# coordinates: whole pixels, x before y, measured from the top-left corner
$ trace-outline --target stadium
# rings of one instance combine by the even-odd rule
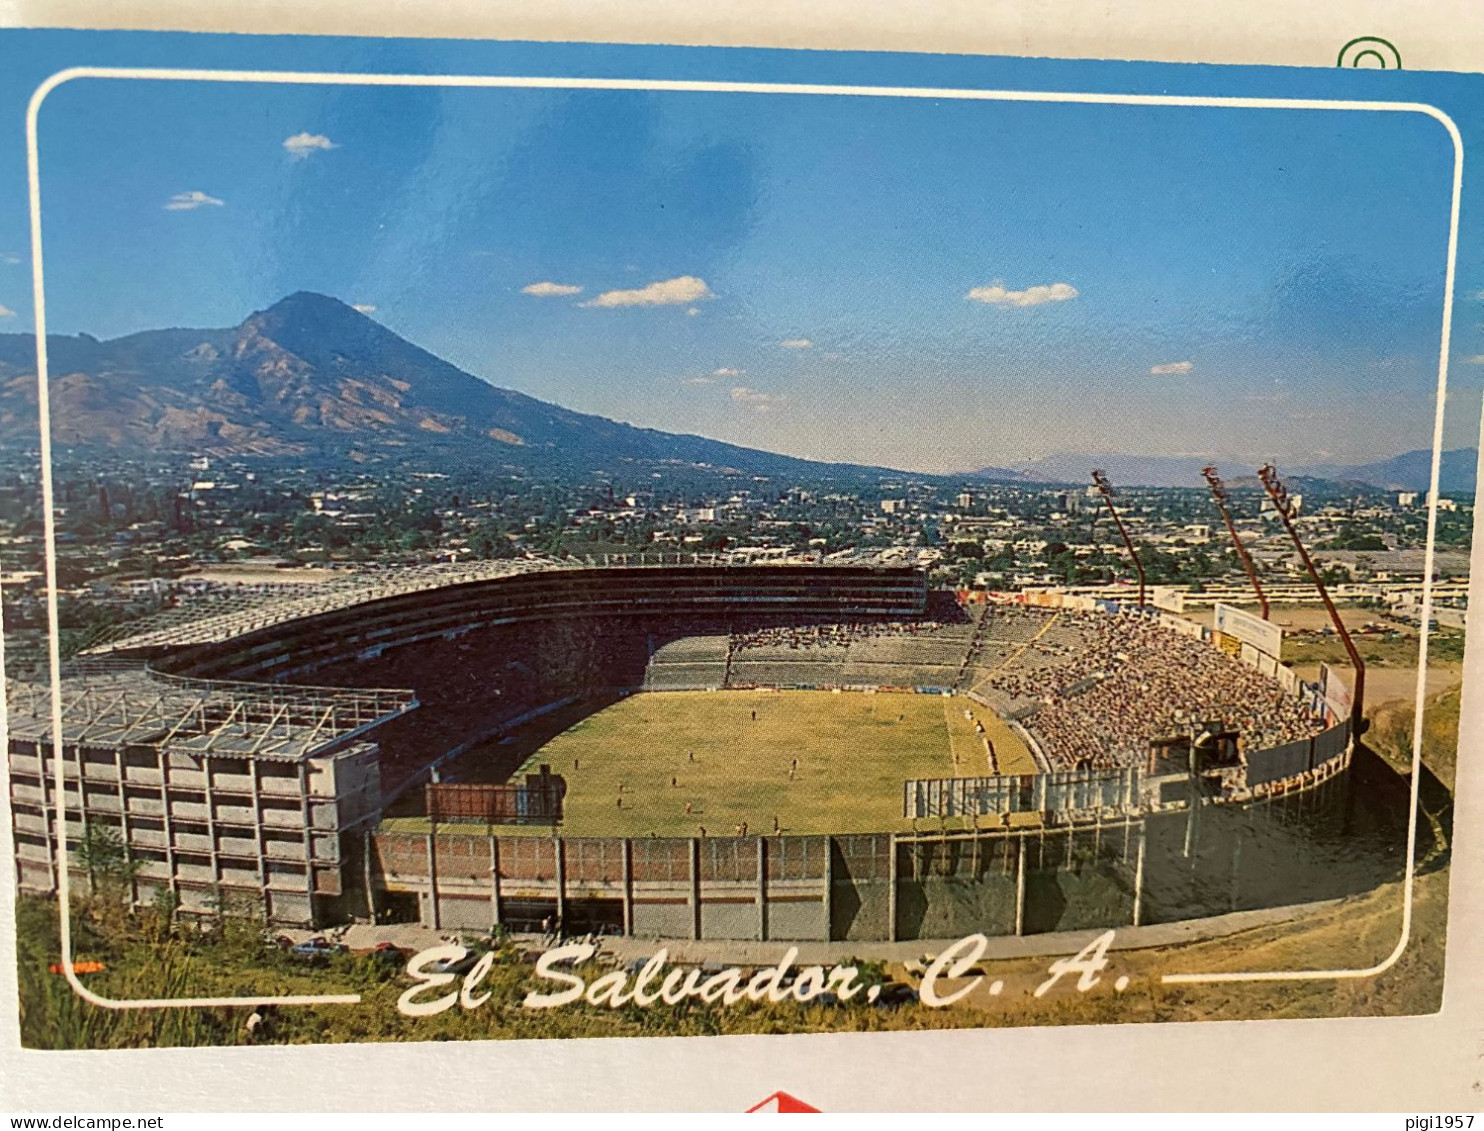
[[[1351,745],[1343,685],[1307,686],[1237,622],[1222,633],[1155,609],[1048,592],[1003,596],[931,590],[923,570],[871,561],[756,565],[694,560],[655,564],[527,561],[365,572],[332,582],[181,605],[70,662],[61,674],[67,854],[56,841],[51,689],[44,683],[11,682],[10,782],[19,889],[53,893],[60,859],[82,883],[75,846],[101,826],[124,846],[140,903],[168,890],[183,911],[206,914],[248,899],[269,922],[298,925],[415,919],[433,928],[602,930],[658,938],[898,940],[1140,924],[1311,899],[1380,882],[1385,866],[1335,868],[1358,857],[1332,818],[1350,807]]]

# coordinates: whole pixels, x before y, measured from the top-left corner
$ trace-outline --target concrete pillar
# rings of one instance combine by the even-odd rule
[[[170,890],[178,903],[179,891],[179,884],[173,839],[173,826],[170,810],[170,799],[168,787],[168,753],[161,749],[156,749],[160,777],[159,791],[163,809],[162,814],[162,823]]]
[[[895,834],[888,834],[888,910],[887,941],[892,942],[898,941],[898,898],[899,868],[897,839]]]
[[[307,767],[306,762],[300,761],[297,766],[301,809],[302,837],[305,865],[305,881],[311,926],[316,923],[313,844],[311,831]]]
[[[79,743],[73,747],[77,774],[78,812],[81,837],[87,837],[89,824],[87,808],[87,798],[85,784],[85,773],[82,747]],[[90,869],[88,877],[90,894],[94,886],[94,878]],[[65,835],[63,841],[65,849]]]
[[[430,831],[425,837],[428,884],[429,910],[430,926],[435,930],[441,928],[437,881],[435,847],[435,835]]]
[[[701,939],[701,905],[700,882],[700,840],[692,836],[690,840],[690,852],[689,863],[690,885],[689,894],[691,917],[691,939]]]
[[[123,746],[116,745],[114,749],[115,765],[118,779],[116,785],[120,811],[120,830],[126,862],[129,866],[129,899],[131,907],[139,902],[135,870],[132,866],[134,860],[129,818],[127,798],[124,786],[124,773]]]
[[[374,890],[372,862],[373,842],[373,834],[369,829],[363,832],[363,877],[368,917],[368,921],[374,925],[376,921],[376,906]]]
[[[622,842],[622,898],[623,932],[626,937],[632,937],[634,930],[633,881],[633,846],[631,838],[624,838]]]
[[[1187,815],[1183,851],[1183,855],[1186,859],[1190,859],[1195,848],[1196,830],[1196,819],[1199,806],[1199,799],[1192,782],[1186,813]]]
[[[553,840],[555,865],[556,901],[556,917],[558,925],[565,931],[567,927],[566,920],[565,862],[564,845],[562,838],[556,836]]]
[[[268,891],[268,876],[264,843],[264,827],[263,820],[264,812],[262,804],[257,761],[251,757],[244,761],[250,782],[254,819],[254,837],[260,886],[264,900],[264,919],[266,923],[272,920],[271,896]]]
[[[49,882],[52,892],[59,891],[59,859],[56,847],[56,837],[61,836],[65,844],[65,822],[60,828],[56,826],[58,796],[55,791],[54,777],[58,764],[54,760],[49,772],[45,750],[52,749],[55,758],[55,749],[38,742],[37,747],[40,758],[43,826],[47,852]]]
[[[220,887],[222,878],[217,831],[215,821],[215,809],[210,755],[202,755],[202,764],[204,783],[203,793],[205,801],[213,882]]]
[[[1026,891],[1026,837],[1022,834],[1018,839],[1018,852],[1016,890],[1015,932],[1017,936],[1024,935],[1024,919]]]
[[[757,842],[756,900],[757,904],[757,941],[767,941],[768,930],[766,838],[759,836]]]
[[[823,903],[823,910],[825,926],[824,939],[829,940],[833,934],[833,918],[832,914],[833,894],[833,839],[827,836],[823,838],[824,854],[824,863],[823,874],[824,880]]]
[[[1143,880],[1146,848],[1147,826],[1141,822],[1139,834],[1135,873],[1134,896],[1132,919],[1132,926],[1139,926],[1141,921]]]
[[[490,859],[490,886],[492,925],[499,925],[502,921],[503,912],[500,886],[499,863],[499,840],[492,833],[488,838],[488,843]]]

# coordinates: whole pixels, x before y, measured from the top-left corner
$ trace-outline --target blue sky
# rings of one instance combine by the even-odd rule
[[[1422,115],[1020,104],[732,94],[363,89],[82,80],[58,89],[41,113],[42,180],[50,331],[110,337],[159,326],[225,326],[297,289],[319,290],[361,305],[386,326],[493,383],[613,418],[811,457],[942,472],[1075,450],[1207,455],[1227,461],[1359,462],[1430,445],[1453,153],[1442,127]],[[14,139],[28,90],[48,72],[73,62],[402,70],[574,72],[1021,87],[1366,98],[1393,75],[891,57],[880,57],[784,53],[285,41],[56,34],[34,37],[27,64],[2,81],[0,105]],[[1450,446],[1476,442],[1484,348],[1481,249],[1465,240],[1460,264],[1448,437]],[[29,257],[19,145],[6,145],[0,180],[0,332],[30,328]],[[1384,96],[1439,102],[1469,131],[1484,129],[1476,78],[1413,75]]]

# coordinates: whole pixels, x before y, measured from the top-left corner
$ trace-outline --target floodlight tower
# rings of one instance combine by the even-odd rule
[[[1137,554],[1133,542],[1121,520],[1113,501],[1115,493],[1104,471],[1095,469],[1091,474],[1093,482],[1103,499],[1122,537],[1129,556],[1133,563],[1139,578],[1139,605],[1142,609],[1145,604],[1146,576],[1144,568]]]
[[[1355,673],[1355,682],[1351,716],[1351,735],[1357,739],[1365,730],[1363,705],[1365,676],[1365,666],[1311,558],[1301,540],[1292,521],[1291,506],[1287,492],[1272,464],[1268,464],[1259,469],[1258,475],[1311,578],[1327,610],[1333,625],[1347,652]]]
[[[1224,484],[1214,466],[1208,466],[1202,469],[1202,473],[1210,487],[1213,498],[1229,532],[1235,547],[1260,604],[1262,620],[1269,620],[1269,602],[1261,585],[1253,562],[1235,527],[1227,506],[1227,496]]]

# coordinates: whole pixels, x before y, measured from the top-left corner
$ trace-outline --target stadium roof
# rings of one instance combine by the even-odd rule
[[[411,690],[352,690],[194,680],[120,666],[93,668],[84,665],[65,674],[61,682],[63,743],[105,747],[140,745],[195,755],[233,756],[295,761],[305,759],[416,706]],[[47,744],[53,739],[51,687],[46,683],[9,681],[6,699],[11,737]]]
[[[730,555],[665,555],[657,562],[658,555],[614,555],[595,558],[559,560],[540,558],[356,570],[325,582],[246,584],[219,587],[195,596],[184,597],[177,606],[118,627],[112,636],[85,649],[82,655],[105,656],[112,653],[217,643],[265,628],[385,598],[481,580],[566,569],[580,569],[606,566],[659,567],[663,565],[730,566],[750,564],[746,559]],[[794,558],[758,564],[777,565],[844,565]],[[871,557],[850,564],[882,564]]]

